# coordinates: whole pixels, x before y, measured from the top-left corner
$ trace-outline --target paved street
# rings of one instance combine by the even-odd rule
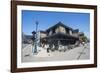
[[[89,59],[90,55],[90,48],[89,44],[85,44],[85,46],[82,46],[74,48],[70,50],[68,50],[65,52],[60,52],[58,51],[47,53],[47,50],[43,48],[38,47],[39,49],[39,53],[37,54],[33,54],[32,51],[32,45],[30,44],[26,46],[22,49],[22,62],[32,62],[47,61],[54,61],[69,60],[84,60],[82,59],[86,60],[84,59]]]

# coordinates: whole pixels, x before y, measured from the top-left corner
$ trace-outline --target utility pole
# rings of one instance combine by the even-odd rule
[[[36,21],[36,31],[35,40],[35,44],[34,53],[37,53],[37,49],[38,43],[37,44],[38,38],[37,39],[38,35],[38,21]]]

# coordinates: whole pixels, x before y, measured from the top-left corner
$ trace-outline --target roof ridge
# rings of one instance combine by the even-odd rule
[[[72,28],[66,25],[60,21],[59,22],[52,26],[45,31],[47,31],[56,26],[59,25],[63,26],[72,30],[74,30]]]

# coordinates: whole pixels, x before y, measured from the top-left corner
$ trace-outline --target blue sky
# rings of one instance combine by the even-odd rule
[[[39,22],[38,29],[39,30],[45,30],[59,22],[61,22],[66,25],[73,28],[74,29],[79,29],[80,32],[84,32],[87,37],[89,38],[90,36],[90,14],[88,13],[82,13],[68,12],[52,12],[48,11],[50,12],[46,11],[36,11],[26,10],[22,10],[22,30],[25,34],[29,35],[33,35],[32,34],[31,32],[36,29],[36,25],[35,22],[37,21]]]

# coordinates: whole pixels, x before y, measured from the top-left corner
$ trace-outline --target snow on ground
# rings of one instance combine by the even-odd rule
[[[89,59],[90,55],[90,48],[89,44],[87,44],[84,46],[77,47],[70,50],[68,50],[65,52],[61,52],[57,51],[48,53],[47,52],[46,48],[44,48],[38,47],[39,51],[38,54],[35,54],[31,51],[33,51],[32,48],[35,48],[31,46],[33,45],[29,44],[28,45],[23,48],[25,49],[22,49],[22,62],[32,62],[47,61],[54,61],[69,60],[80,60],[81,58],[81,60],[85,59]]]

